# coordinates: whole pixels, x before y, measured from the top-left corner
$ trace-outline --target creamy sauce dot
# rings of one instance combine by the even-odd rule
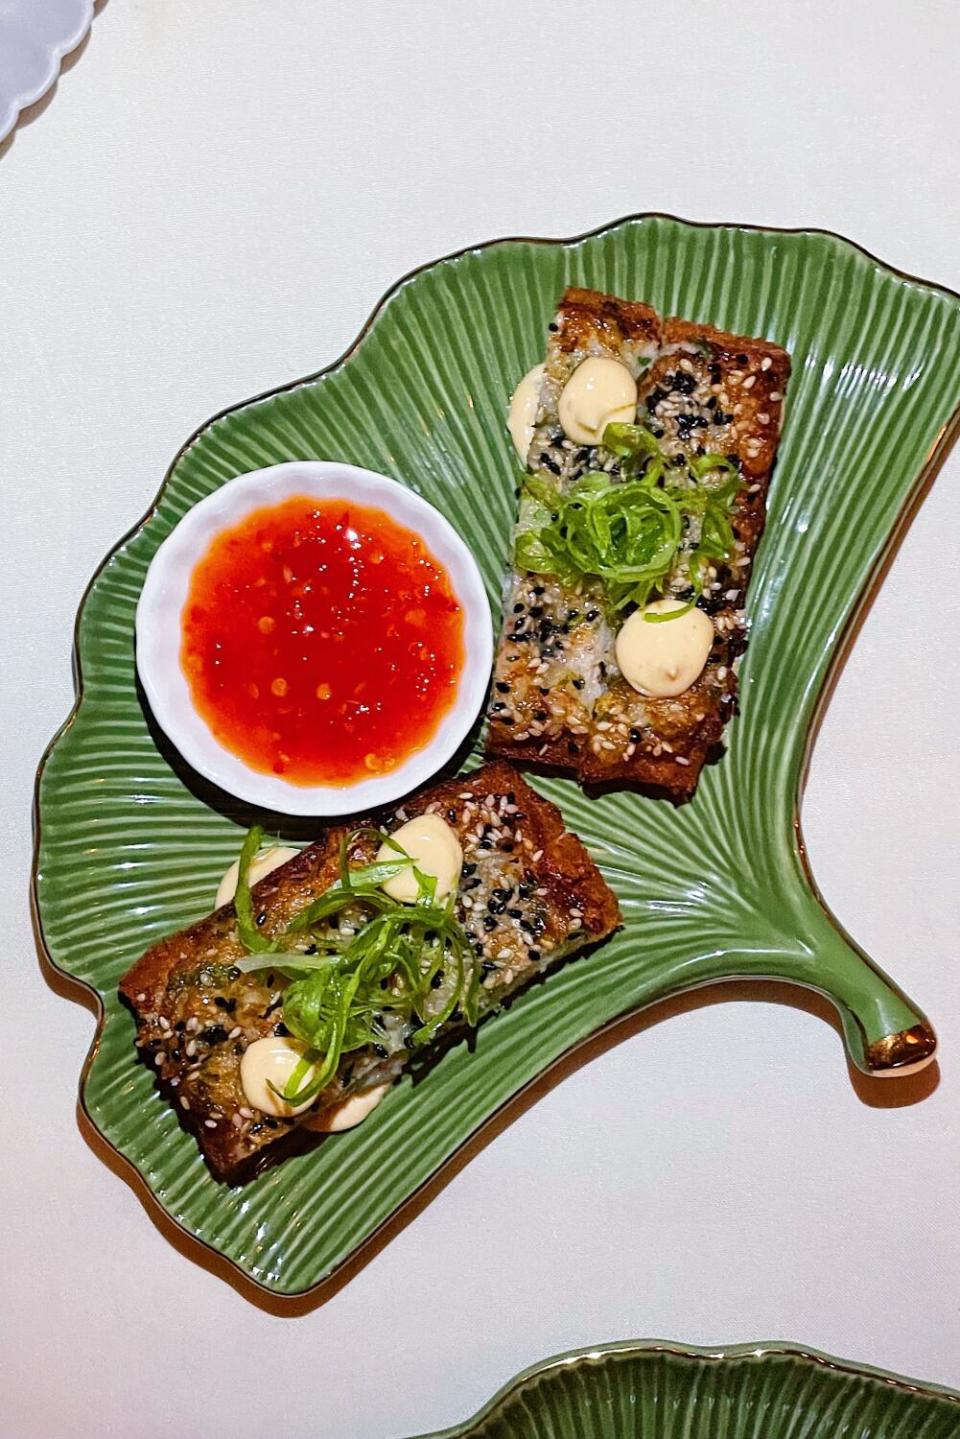
[[[289,1117],[302,1113],[311,1107],[316,1096],[293,1106],[288,1103],[270,1087],[271,1083],[281,1090],[285,1088],[304,1054],[304,1046],[298,1041],[289,1037],[273,1035],[258,1039],[249,1045],[241,1058],[240,1078],[245,1097],[251,1106],[274,1117]],[[312,1081],[316,1074],[316,1067],[311,1065],[297,1088]]]
[[[508,413],[508,429],[521,461],[525,465],[532,441],[545,365],[540,363],[529,370],[516,387],[510,402]]]
[[[684,602],[676,599],[663,599],[654,602],[633,613],[626,621],[616,637],[615,650],[617,663],[625,679],[638,693],[657,698],[675,697],[689,689],[703,671],[713,643],[714,631],[710,618],[700,609],[693,608],[673,619],[661,623],[645,619],[646,614],[663,614],[686,608]]]
[[[252,886],[297,855],[299,850],[283,846],[276,846],[261,852],[252,863],[249,870],[249,882]],[[239,878],[239,860],[235,860],[228,868],[221,879],[216,893],[215,908],[219,908],[234,899]]]
[[[342,1132],[355,1127],[363,1121],[381,1101],[391,1086],[385,1083],[347,1098],[339,1104],[329,1107],[305,1122],[305,1127],[316,1131],[328,1133]]]
[[[629,370],[620,362],[609,357],[593,356],[584,360],[572,374],[559,397],[558,408],[560,422],[567,437],[580,445],[598,445],[608,423],[632,423],[635,419],[637,400],[637,384]]]
[[[436,878],[435,897],[441,898],[450,893],[458,884],[463,862],[463,853],[456,832],[437,814],[424,814],[408,821],[393,832],[392,839],[415,861],[416,867],[424,874]],[[415,903],[418,897],[418,884],[410,866],[382,882],[381,888],[392,898],[403,903]],[[401,858],[396,849],[384,842],[377,853],[377,861]]]

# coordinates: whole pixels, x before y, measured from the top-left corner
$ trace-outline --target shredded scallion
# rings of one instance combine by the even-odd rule
[[[459,1008],[470,1024],[478,1018],[479,981],[473,948],[453,912],[453,897],[438,902],[434,877],[422,873],[398,842],[377,829],[354,830],[340,841],[337,882],[309,905],[282,933],[266,939],[254,923],[248,872],[262,840],[262,832],[254,826],[243,844],[236,901],[238,933],[248,955],[235,964],[242,973],[270,967],[291,981],[283,993],[283,1023],[307,1050],[281,1094],[288,1103],[301,1103],[317,1095],[333,1078],[343,1054],[384,1042],[391,1019],[408,1026],[410,1046],[423,1047]],[[380,888],[384,880],[411,868],[419,893],[413,905],[396,902]],[[351,867],[349,854],[365,838],[395,849],[398,857]]]

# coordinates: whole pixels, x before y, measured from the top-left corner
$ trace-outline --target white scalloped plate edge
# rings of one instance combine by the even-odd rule
[[[71,20],[76,12],[71,30],[48,45],[47,64],[39,80],[32,77],[29,82],[5,95],[0,89],[0,143],[13,131],[23,111],[42,97],[58,79],[64,57],[76,49],[90,30],[94,16],[94,0],[68,0],[64,8],[72,13],[64,17]],[[8,15],[5,6],[0,8],[0,26],[9,31],[17,30],[16,0],[15,9]],[[25,0],[24,7],[37,4],[37,0]],[[24,25],[25,32],[29,35],[29,27]],[[62,4],[64,0],[55,0],[55,3]]]

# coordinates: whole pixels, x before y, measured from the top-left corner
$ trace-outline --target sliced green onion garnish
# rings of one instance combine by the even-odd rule
[[[245,948],[252,953],[270,953],[278,947],[276,941],[269,939],[260,932],[253,914],[249,874],[250,868],[261,847],[263,839],[263,827],[253,826],[248,833],[240,852],[238,867],[239,871],[234,903],[239,937]]]
[[[734,539],[728,513],[742,482],[737,465],[725,456],[711,453],[685,460],[683,470],[669,469],[654,435],[642,425],[607,425],[603,440],[604,447],[620,459],[620,475],[615,479],[604,473],[588,473],[563,493],[539,477],[528,477],[526,484],[525,528],[517,537],[514,556],[518,567],[532,573],[553,575],[569,585],[589,579],[603,584],[610,607],[615,613],[630,605],[644,606],[654,595],[662,594],[670,577],[680,573],[698,595],[706,566],[729,555]],[[685,612],[680,610],[646,618],[653,622],[667,622]]]
[[[290,981],[283,995],[283,1023],[307,1051],[281,1092],[285,1102],[299,1104],[321,1092],[335,1074],[342,1054],[383,1042],[391,1015],[406,1025],[408,1044],[418,1047],[428,1043],[459,1007],[470,1024],[477,1021],[479,1005],[479,977],[473,948],[453,912],[453,899],[437,901],[435,877],[424,874],[397,842],[379,829],[354,830],[341,841],[337,882],[303,910],[284,932],[268,942],[254,925],[248,883],[242,896],[238,886],[238,934],[250,954],[235,963],[242,973],[271,967]],[[384,880],[411,866],[419,890],[414,905],[392,900],[379,886]],[[359,841],[365,838],[397,850],[397,858],[351,867],[350,856]],[[246,838],[241,857],[241,875],[245,881],[263,835],[256,827]]]

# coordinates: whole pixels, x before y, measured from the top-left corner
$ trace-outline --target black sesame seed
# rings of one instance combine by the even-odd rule
[[[497,681],[495,687],[498,692],[502,694],[510,693],[510,684],[504,681]]]
[[[484,960],[481,964],[480,969],[481,975],[484,977],[496,971],[497,965],[488,960]]]
[[[538,585],[532,588],[532,594],[537,597],[542,596],[545,592],[545,586],[541,585]]]
[[[521,898],[526,898],[531,895],[533,886],[526,880],[522,880],[518,886],[518,892]]]
[[[499,716],[498,722],[505,725],[513,725],[514,721],[513,717],[507,715]]]
[[[737,364],[741,366],[745,366],[749,363],[747,354],[738,354],[736,357]]]
[[[499,886],[493,888],[491,891],[492,896],[497,899],[501,899],[505,901],[510,897],[511,889]]]
[[[283,1022],[279,1021],[275,1026],[273,1032],[275,1036],[281,1036],[286,1037],[290,1035],[290,1032]]]
[[[256,919],[256,923],[259,927],[261,925],[265,922],[266,916],[266,912],[262,911],[257,914]]]
[[[673,380],[673,391],[686,395],[692,394],[696,387],[696,379],[693,375],[685,371],[678,371]]]
[[[388,1052],[384,1046],[378,1043],[374,1043],[372,1047],[375,1055],[380,1058],[386,1058]]]
[[[639,729],[635,728],[631,728],[629,734],[631,742],[635,743],[639,743],[641,739],[641,733]]]
[[[443,978],[442,973],[438,972],[431,980],[431,988],[436,989],[440,987]]]
[[[475,863],[470,862],[466,862],[463,866],[462,872],[464,876],[469,876],[474,874],[477,867]]]
[[[558,476],[561,474],[561,466],[548,454],[544,453],[541,456],[542,464],[553,473]]]
[[[540,951],[536,949],[530,949],[529,953],[529,957],[532,962],[539,962],[541,955]]]
[[[536,710],[534,717],[537,723],[543,723],[547,721],[549,716],[547,710]]]
[[[484,929],[488,932],[492,931],[496,926],[496,921],[494,917],[488,914],[482,917],[482,922]]]
[[[532,606],[529,611],[531,617],[539,619],[543,614],[543,607],[538,605],[536,606]]]
[[[207,1027],[203,1029],[199,1036],[203,1041],[209,1045],[215,1045],[224,1041],[227,1037],[227,1031],[222,1025],[216,1024]]]
[[[598,618],[599,612],[595,607],[586,612],[585,617],[588,622],[592,622]]]
[[[219,995],[215,997],[215,1004],[220,1008],[232,1013],[236,1007],[236,999],[230,998]],[[182,1032],[183,1025],[182,1021],[177,1024],[176,1028]]]
[[[554,322],[550,322],[548,326],[548,330],[553,333],[556,333],[559,329],[559,325]]]
[[[522,613],[525,607],[523,603],[517,602],[513,607],[513,611],[516,615]]]
[[[585,685],[585,680],[582,678],[578,678],[573,680],[573,687],[578,690],[582,690]]]
[[[523,916],[523,912],[520,908],[512,907],[507,909],[508,916],[515,919],[521,919]]]
[[[282,1005],[282,999],[278,997],[268,1007],[264,1013],[263,1017],[267,1018]]]
[[[575,755],[579,752],[577,742],[568,739],[567,744],[568,754]]]

